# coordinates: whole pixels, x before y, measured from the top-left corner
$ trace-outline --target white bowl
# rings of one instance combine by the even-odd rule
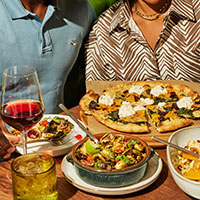
[[[191,180],[187,179],[177,172],[172,163],[171,158],[170,152],[175,149],[171,148],[173,147],[167,147],[167,156],[168,166],[173,178],[176,183],[184,192],[193,197],[200,199],[200,182],[198,182]],[[200,127],[191,127],[189,128],[185,128],[175,132],[171,135],[168,141],[169,142],[176,144],[182,147],[186,146],[189,140],[199,140],[200,138]]]

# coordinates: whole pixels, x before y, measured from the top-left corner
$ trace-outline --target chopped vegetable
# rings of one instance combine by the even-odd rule
[[[174,166],[176,166],[177,170],[185,177],[192,180],[199,181],[200,181],[200,159],[198,159],[198,158],[188,154],[181,151],[178,151],[178,154],[172,154],[172,156],[177,156],[178,159],[178,164],[173,161]],[[185,145],[185,148],[195,153],[200,154],[200,145],[198,141],[191,140],[189,141],[188,142],[186,147]],[[173,160],[177,160],[177,159],[173,159]]]
[[[47,120],[49,119],[45,119],[40,122],[37,124],[38,128],[43,134],[44,138],[51,138],[53,140],[59,139],[63,137],[68,133],[70,132],[73,127],[73,124],[67,120],[63,118],[56,116],[52,118],[54,119]]]
[[[85,144],[85,147],[88,154],[91,155],[92,153],[92,155],[100,152],[100,150],[99,145],[94,143],[94,142],[89,139],[88,139]]]
[[[56,140],[61,138],[65,136],[67,134],[73,129],[74,125],[66,119],[61,117],[56,116],[54,117],[46,117],[44,118],[32,128],[27,132],[27,139],[30,140],[34,140],[39,139],[48,138],[52,140]],[[13,129],[10,131],[17,136],[19,134],[17,130]],[[82,138],[81,134],[80,136],[78,136],[76,137],[82,139]]]
[[[93,161],[93,157],[94,156],[90,155],[88,156],[87,157],[87,161],[89,162]]]
[[[46,120],[45,119],[42,123],[42,125],[46,127],[48,125],[48,121]]]
[[[80,134],[79,134],[74,137],[78,140],[81,140],[82,139],[82,135]]]
[[[29,130],[27,133],[27,136],[30,138],[34,139],[39,138],[39,133],[35,130],[31,129],[33,130]]]
[[[134,148],[139,151],[141,151],[139,152],[143,151],[144,147],[145,148],[142,144],[138,144],[138,143],[134,145]]]
[[[82,163],[86,163],[86,165],[96,168],[101,169],[106,169],[110,171],[122,169],[136,164],[140,162],[146,155],[146,150],[144,145],[142,145],[138,139],[133,139],[125,138],[122,136],[115,136],[115,135],[111,133],[107,133],[102,136],[99,140],[101,144],[96,144],[92,141],[89,139],[85,142],[76,150],[75,154],[78,160]],[[90,165],[88,165],[88,162],[90,162]]]

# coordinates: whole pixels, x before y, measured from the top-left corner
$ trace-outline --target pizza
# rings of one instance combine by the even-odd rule
[[[158,132],[164,132],[171,131],[193,124],[194,120],[200,120],[200,97],[198,93],[189,87],[181,84],[173,84],[156,81],[137,81],[126,84],[119,84],[104,90],[101,95],[96,93],[92,90],[89,90],[81,99],[79,103],[81,110],[87,115],[91,115],[101,123],[110,128],[119,131],[130,133],[145,133],[149,132],[149,128],[152,124]]]

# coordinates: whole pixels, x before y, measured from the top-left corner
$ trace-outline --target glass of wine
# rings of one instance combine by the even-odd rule
[[[44,113],[44,105],[37,74],[36,69],[30,66],[25,65],[21,66],[14,66],[6,69],[3,73],[2,89],[1,93],[0,106],[0,112],[2,120],[8,125],[17,130],[21,132],[22,136],[23,144],[23,154],[27,154],[27,131],[37,123],[42,117]]]

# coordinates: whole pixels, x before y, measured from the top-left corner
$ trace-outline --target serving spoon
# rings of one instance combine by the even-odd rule
[[[98,139],[87,129],[83,126],[73,114],[62,104],[59,104],[59,107],[69,116],[73,119],[84,132],[97,144],[98,144],[100,143]]]
[[[153,136],[152,135],[152,139],[156,141],[166,145],[167,146],[173,147],[174,148],[178,150],[180,150],[186,153],[196,157],[200,159],[200,155],[198,154],[188,150],[177,145],[163,140],[157,137]]]

